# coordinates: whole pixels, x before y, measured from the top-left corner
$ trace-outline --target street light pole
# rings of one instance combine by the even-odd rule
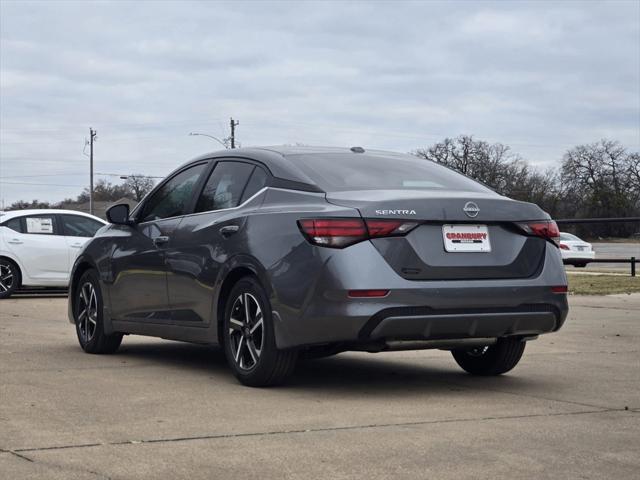
[[[94,186],[93,161],[94,149],[93,147],[97,132],[90,128],[90,181],[89,204],[89,212],[92,216],[94,214],[93,201],[94,190]]]
[[[239,121],[234,121],[233,118],[230,118],[230,128],[231,134],[230,138],[231,142],[231,149],[235,149],[235,128],[238,124],[239,126]]]
[[[204,136],[212,139],[216,141],[226,148],[229,148],[223,141],[211,135],[193,132],[190,132],[189,135],[192,136]]]

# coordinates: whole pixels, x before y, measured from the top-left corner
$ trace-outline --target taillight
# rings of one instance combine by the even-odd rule
[[[563,243],[560,243],[559,245],[560,249],[566,250],[570,250],[570,247],[567,245]]]
[[[310,242],[317,245],[336,248],[343,248],[368,238],[367,229],[362,219],[328,219],[303,219],[298,221],[298,225],[303,233]]]
[[[551,220],[546,220],[542,221],[538,221],[521,223],[518,224],[526,233],[543,238],[552,242],[557,246],[559,245],[559,240],[560,234],[559,229],[555,221]]]
[[[309,242],[316,245],[335,248],[342,248],[370,238],[374,238],[404,235],[417,226],[418,222],[405,222],[401,220],[371,219],[364,219],[355,218],[351,219],[339,218],[321,218],[317,219],[302,219],[298,221],[299,228]]]
[[[560,286],[553,286],[552,285],[551,290],[553,293],[564,294],[568,293],[568,286],[566,285],[562,285]]]
[[[372,238],[377,237],[381,237],[403,235],[407,233],[417,226],[417,222],[407,222],[400,220],[398,220],[365,219],[366,226],[369,234]]]

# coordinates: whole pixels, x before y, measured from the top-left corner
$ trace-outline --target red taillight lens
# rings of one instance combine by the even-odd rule
[[[366,227],[362,219],[304,219],[298,221],[299,228],[310,242],[317,245],[338,248],[342,248],[360,241],[366,239],[368,235]]]
[[[551,289],[553,293],[567,293],[568,291],[568,286],[564,285],[560,286],[552,286]]]
[[[400,220],[366,219],[321,218],[319,219],[302,219],[298,221],[299,228],[308,240],[315,245],[336,248],[342,248],[370,238],[404,235],[417,226],[418,222],[407,222]]]
[[[569,246],[565,244],[561,243],[559,245],[560,249],[566,250],[570,250]]]
[[[402,235],[407,233],[417,226],[417,222],[407,222],[400,220],[389,220],[369,219],[365,219],[366,226],[371,237],[381,237],[398,235]]]
[[[389,290],[376,289],[372,290],[348,290],[348,296],[352,298],[369,298],[382,297],[386,296],[389,292]]]
[[[552,220],[547,220],[543,221],[539,221],[522,223],[518,224],[526,233],[540,237],[551,241],[557,246],[559,243],[560,232],[556,222]]]

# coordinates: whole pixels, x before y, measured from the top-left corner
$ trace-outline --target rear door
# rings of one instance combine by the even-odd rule
[[[80,215],[70,214],[61,214],[57,216],[62,226],[64,237],[68,247],[69,263],[72,266],[78,254],[87,241],[95,235],[95,234],[104,224],[92,218]]]
[[[20,232],[10,229],[6,229],[5,243],[10,252],[17,257],[26,273],[22,281],[34,285],[64,285],[68,283],[70,266],[68,248],[56,215],[52,214],[38,214],[25,216],[20,218]]]
[[[148,323],[165,323],[171,320],[167,283],[166,250],[185,212],[190,211],[193,206],[195,192],[199,191],[203,175],[208,165],[207,161],[182,169],[164,182],[149,196],[137,211],[134,225],[121,227],[123,235],[116,242],[112,257],[112,264],[114,279],[111,289],[111,297],[113,318]]]
[[[185,216],[173,237],[167,253],[168,273],[168,286],[173,318],[176,323],[206,326],[211,320],[215,285],[221,265],[242,248],[242,231],[245,223],[242,209],[236,207],[251,203],[251,198],[267,184],[268,174],[262,167],[247,162],[219,160],[208,177],[194,208],[194,214]]]

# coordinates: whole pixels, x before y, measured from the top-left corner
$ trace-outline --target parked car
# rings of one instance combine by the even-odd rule
[[[221,344],[232,372],[245,385],[264,386],[282,382],[292,371],[299,355],[320,356],[351,350],[372,352],[430,348],[449,349],[460,366],[474,375],[497,375],[511,370],[521,358],[526,341],[559,329],[567,316],[567,282],[558,247],[559,231],[554,221],[536,205],[512,200],[446,167],[412,156],[353,148],[271,147],[240,149],[204,155],[180,167],[159,184],[131,213],[126,205],[115,205],[106,213],[111,224],[97,233],[74,264],[69,299],[69,319],[75,326],[80,346],[88,353],[115,353],[124,334],[140,334],[204,344]]]
[[[71,268],[77,255],[90,237],[106,223],[98,217],[70,210],[41,209],[0,212],[0,299],[8,297],[22,286],[33,287],[68,287]]]
[[[585,260],[593,260],[595,257],[595,252],[592,247],[592,244],[584,241],[575,235],[565,232],[560,232],[560,250],[564,263],[573,265],[577,267],[584,267],[588,264]]]

